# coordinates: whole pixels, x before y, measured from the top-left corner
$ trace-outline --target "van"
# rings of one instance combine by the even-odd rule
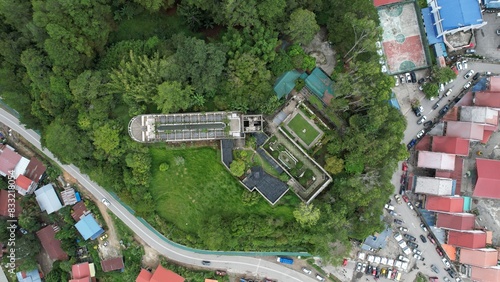
[[[389,278],[390,279],[392,275],[392,270],[390,267],[387,272],[387,278]]]

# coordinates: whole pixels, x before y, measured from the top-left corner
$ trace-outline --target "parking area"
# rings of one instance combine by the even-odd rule
[[[425,94],[417,88],[420,86],[416,83],[399,83],[398,86],[393,87],[393,91],[395,94],[401,109],[402,114],[405,115],[411,111],[411,101],[414,99],[421,101],[425,98]],[[429,75],[429,69],[415,71],[417,80],[418,80]]]
[[[475,38],[477,43],[476,50],[477,54],[484,56],[489,59],[500,60],[500,50],[497,49],[500,45],[500,36],[496,34],[496,30],[500,28],[500,19],[497,15],[497,13],[483,13],[483,18],[488,24],[486,25],[475,33]]]

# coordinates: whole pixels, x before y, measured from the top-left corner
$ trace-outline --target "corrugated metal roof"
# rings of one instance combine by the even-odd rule
[[[150,282],[162,282],[166,281],[173,282],[184,282],[185,279],[181,276],[177,274],[170,270],[166,269],[160,265],[158,267],[151,278]]]
[[[448,231],[448,240],[447,244],[462,247],[474,249],[483,248],[486,246],[486,233],[482,231],[473,231],[462,232],[456,231]]]
[[[460,263],[465,264],[481,267],[488,267],[497,265],[498,251],[495,249],[491,249],[489,248],[473,250],[465,248],[462,248],[460,252]]]
[[[482,106],[495,108],[499,109],[500,107],[500,92],[488,91],[481,91],[475,93],[474,104],[477,106]]]
[[[442,153],[425,151],[418,151],[418,167],[431,168],[435,169],[448,170],[453,170],[455,166],[455,155],[451,154]]]
[[[475,223],[475,215],[467,213],[456,213],[452,214],[442,213],[437,213],[437,221],[436,226],[442,228],[456,230],[470,230],[474,229]]]
[[[451,212],[463,212],[463,207],[464,199],[461,197],[457,197],[455,196],[451,197],[429,196],[426,199],[426,204],[425,208],[428,210],[434,211]]]
[[[462,106],[460,113],[460,121],[473,122],[483,124],[498,125],[498,111],[487,107],[469,106]]]
[[[440,17],[442,21],[443,30],[448,31],[460,28],[466,26],[474,25],[479,24],[483,22],[481,11],[478,1],[472,0],[437,0],[438,5],[442,8],[439,11]]]
[[[445,178],[435,178],[431,177],[417,176],[415,182],[416,182],[415,187],[415,193],[419,193],[426,194],[442,196],[449,196],[453,195],[454,184],[454,180]]]
[[[500,266],[497,266],[489,268],[482,268],[474,266],[472,266],[471,269],[471,279],[474,281],[481,282],[485,282],[500,281]]]
[[[468,156],[469,152],[469,140],[461,138],[456,137],[442,136],[433,136],[432,141],[432,151],[437,152],[453,154],[464,156]]]
[[[476,123],[469,122],[451,121],[447,121],[447,125],[446,136],[454,137],[458,137],[475,141],[479,141],[483,139],[484,126]]]
[[[478,197],[491,198],[496,199],[500,199],[500,172],[500,161],[498,160],[476,158],[477,174],[477,181],[474,189],[473,196]]]

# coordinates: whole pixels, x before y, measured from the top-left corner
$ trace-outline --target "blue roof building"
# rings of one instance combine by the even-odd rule
[[[481,8],[477,0],[430,0],[428,3],[432,19],[432,24],[434,25],[436,32],[436,39],[446,34],[452,34],[457,32],[480,28],[487,24],[483,20],[481,12]],[[426,21],[426,31],[431,29]],[[426,16],[423,10],[424,22]]]
[[[500,0],[484,0],[484,4],[486,8],[491,9],[500,9]]]
[[[53,186],[50,183],[46,185],[35,191],[36,199],[39,205],[42,212],[46,211],[48,215],[62,208],[62,205],[55,191]]]
[[[100,236],[104,231],[100,225],[99,227],[99,225],[91,214],[89,214],[85,216],[81,218],[81,219],[75,226],[85,240],[89,239],[94,240]]]
[[[38,269],[34,269],[34,270],[23,272],[17,272],[16,275],[19,282],[42,282]]]

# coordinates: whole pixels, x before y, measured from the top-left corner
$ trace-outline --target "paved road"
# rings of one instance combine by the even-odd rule
[[[236,273],[258,276],[262,278],[266,277],[280,281],[288,281],[309,282],[316,281],[314,277],[298,272],[279,264],[256,258],[248,257],[234,256],[203,255],[181,249],[171,245],[162,240],[158,236],[145,226],[133,215],[125,208],[114,200],[106,190],[90,180],[88,176],[81,173],[79,169],[73,165],[64,165],[59,162],[50,151],[41,148],[40,137],[37,133],[22,126],[16,118],[4,110],[0,108],[0,121],[22,136],[65,170],[90,192],[97,199],[107,198],[111,203],[109,209],[129,227],[135,233],[150,246],[170,260],[198,267],[202,267],[201,260],[207,260],[211,261],[210,269],[225,269],[231,273]]]
[[[424,232],[419,226],[421,222],[415,211],[408,208],[405,203],[399,205],[393,200],[397,212],[404,221],[403,225],[410,229],[408,233],[416,237],[419,245],[419,250],[423,251],[424,262],[421,261],[417,262],[418,271],[431,276],[445,277],[449,275],[445,271],[445,266],[435,249],[436,246],[429,242],[425,243],[421,242],[419,236],[422,235],[427,236],[428,232]],[[451,95],[442,99],[440,103],[440,107],[432,111],[432,107],[438,100],[431,101],[424,99],[420,102],[424,108],[424,113],[427,117],[427,121],[436,118],[439,114],[439,109],[459,95],[467,81],[472,81],[471,77],[467,80],[463,77],[468,70],[473,69],[474,71],[483,73],[488,71],[494,73],[500,73],[500,65],[469,61],[468,64],[468,69],[460,71],[456,79],[445,87],[445,92],[451,87],[453,90]],[[406,115],[408,125],[405,131],[404,140],[406,144],[415,137],[418,132],[425,127],[422,125],[417,125],[417,118],[411,110]],[[392,181],[395,187],[395,193],[399,193],[401,172],[401,162],[398,169],[393,176]],[[439,274],[432,272],[430,266],[432,264],[436,265],[439,269]],[[413,271],[405,280],[412,281],[417,272]]]

